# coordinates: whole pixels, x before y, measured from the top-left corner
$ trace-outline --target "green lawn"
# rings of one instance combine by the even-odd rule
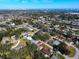
[[[32,38],[36,40],[40,40],[44,41],[49,39],[50,37],[50,35],[46,33],[36,33]]]
[[[79,35],[79,31],[75,31],[75,34]]]
[[[59,59],[65,59],[65,57],[57,53],[55,52],[57,51],[53,51],[53,54],[56,55],[57,54]]]
[[[76,51],[75,48],[71,47],[70,46],[69,51],[70,51],[68,56],[71,57],[73,57],[74,56]]]
[[[25,59],[31,59],[33,58],[29,55],[25,57],[27,58]]]
[[[59,54],[58,53],[58,58],[61,59],[65,59],[65,57]]]

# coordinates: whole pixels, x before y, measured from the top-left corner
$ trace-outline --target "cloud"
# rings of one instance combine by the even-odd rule
[[[14,4],[12,3],[20,4],[24,4],[28,3],[26,4],[33,3],[31,4],[37,3],[41,3],[39,4],[44,3],[48,3],[54,0],[0,0],[0,3],[7,4]]]
[[[37,2],[52,2],[54,0],[32,0],[30,1]]]
[[[26,3],[30,1],[28,0],[15,0],[15,2],[20,3]]]

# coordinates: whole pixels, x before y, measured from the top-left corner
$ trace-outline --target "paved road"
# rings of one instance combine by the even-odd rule
[[[74,45],[68,44],[70,43],[65,42],[66,44],[75,48],[76,52],[75,56],[73,57],[71,57],[65,56],[66,59],[79,59],[79,49],[77,49]]]
[[[67,59],[78,59],[79,57],[79,50],[73,45],[67,42],[64,42],[69,46],[71,46],[75,48],[76,49],[76,53],[74,57],[69,57],[65,55],[62,55]],[[36,44],[36,41],[31,38],[32,37],[27,37],[27,39],[31,41],[31,42]],[[60,39],[56,37],[51,37],[53,38],[57,38],[58,40],[63,42],[63,40],[60,40]],[[50,45],[46,43],[44,44],[47,44],[50,48]],[[52,46],[51,48],[53,48]],[[47,40],[47,42],[48,42],[48,41]]]
[[[20,40],[18,40],[16,44],[14,46],[13,45],[11,49],[13,49],[17,47],[20,42]]]
[[[74,57],[69,57],[65,55],[62,55],[67,59],[79,59],[79,49],[77,49],[74,45],[70,44],[72,43],[64,42],[65,43],[69,46],[74,47],[76,51],[76,53]],[[62,42],[64,41],[62,39],[61,41],[58,37],[57,39]]]
[[[65,43],[69,46],[74,47],[76,49],[76,53],[74,57],[69,57],[66,55],[62,55],[67,59],[79,59],[79,49],[77,49],[74,45],[70,44],[72,43],[64,42]],[[50,40],[45,41],[47,42],[46,43],[50,41],[51,40],[53,40],[53,38],[55,38],[62,42],[64,41],[60,39],[54,36],[55,37],[52,36]],[[60,54],[59,51],[58,53]]]

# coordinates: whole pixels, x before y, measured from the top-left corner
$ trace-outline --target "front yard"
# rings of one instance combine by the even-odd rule
[[[69,55],[67,56],[72,57],[74,56],[76,52],[75,48],[71,47],[69,49]]]

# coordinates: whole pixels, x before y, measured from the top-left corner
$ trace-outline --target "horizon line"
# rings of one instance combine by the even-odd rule
[[[39,10],[46,9],[79,9],[79,8],[23,8],[25,9],[21,8],[14,8],[8,9],[10,8],[6,8],[4,9],[0,9],[1,10],[26,10],[37,9],[41,9]]]

